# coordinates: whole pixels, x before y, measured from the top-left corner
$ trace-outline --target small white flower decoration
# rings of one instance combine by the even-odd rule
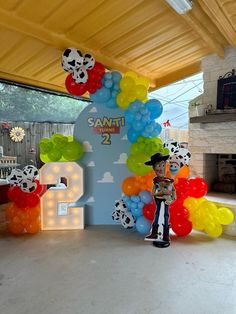
[[[10,137],[12,141],[16,142],[20,142],[24,139],[25,133],[24,129],[20,127],[15,127],[11,129],[10,133]]]

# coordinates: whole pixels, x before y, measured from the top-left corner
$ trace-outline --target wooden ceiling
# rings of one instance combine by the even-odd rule
[[[151,81],[151,87],[154,89],[200,71],[200,59],[209,54],[215,53],[221,57],[224,57],[224,47],[228,45],[236,46],[236,0],[193,0],[193,9],[186,14],[180,15],[173,11],[164,0],[15,0],[0,0],[0,39],[1,43],[0,58],[0,77],[6,79],[47,88],[59,91],[65,91],[64,81],[67,74],[61,69],[61,52],[68,47],[75,47],[84,52],[89,52],[109,69],[116,69],[122,72],[132,70],[141,75],[148,77]]]

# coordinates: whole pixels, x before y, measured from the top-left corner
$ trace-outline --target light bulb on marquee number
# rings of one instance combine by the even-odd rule
[[[82,196],[84,192],[83,187],[84,183],[83,176],[83,168],[74,162],[47,162],[40,170],[40,184],[57,184],[58,180],[62,177],[67,179],[67,187],[50,188],[41,198],[41,230],[59,230],[80,229],[84,229],[84,207],[70,207],[70,203],[78,201]]]

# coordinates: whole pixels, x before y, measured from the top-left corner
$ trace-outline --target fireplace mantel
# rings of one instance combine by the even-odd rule
[[[211,114],[203,116],[191,117],[190,119],[190,123],[214,123],[225,122],[229,122],[236,121],[236,113],[218,113],[216,114]]]

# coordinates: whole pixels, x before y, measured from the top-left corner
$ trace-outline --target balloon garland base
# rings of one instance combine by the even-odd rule
[[[170,241],[153,241],[153,246],[160,248],[165,248],[170,246]]]

